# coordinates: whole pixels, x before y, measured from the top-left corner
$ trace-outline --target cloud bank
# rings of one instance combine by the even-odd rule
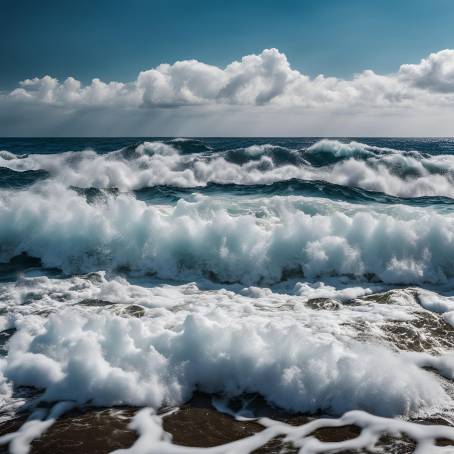
[[[135,80],[130,82],[105,82],[95,78],[86,86],[72,76],[62,82],[48,75],[22,81],[17,88],[0,96],[0,134],[5,135],[42,133],[105,134],[113,129],[123,134],[175,134],[212,135],[220,134],[257,135],[268,131],[268,135],[354,134],[358,135],[403,133],[445,135],[454,135],[454,50],[444,50],[431,54],[418,63],[401,65],[397,72],[383,75],[367,69],[348,80],[321,75],[312,78],[292,68],[284,53],[276,49],[267,49],[256,55],[248,55],[222,68],[193,60],[178,61],[172,64],[162,64],[154,68],[140,72]]]

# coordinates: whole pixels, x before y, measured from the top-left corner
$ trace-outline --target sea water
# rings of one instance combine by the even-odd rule
[[[343,447],[355,450],[374,445],[381,433],[401,432],[418,442],[419,452],[450,452],[434,446],[436,438],[454,437],[453,428],[416,426],[411,420],[440,418],[454,424],[454,139],[338,139],[108,138],[104,139],[0,139],[0,401],[3,420],[12,417],[25,406],[38,413],[18,432],[0,438],[14,452],[27,452],[30,441],[44,431],[60,414],[77,405],[147,407],[136,415],[133,427],[141,436],[131,452],[185,452],[189,449],[172,445],[163,432],[158,410],[186,403],[196,390],[226,399],[256,393],[271,405],[289,412],[323,415],[312,423],[324,426],[354,424],[364,429],[359,439]],[[342,448],[308,438],[314,426],[295,428],[265,419],[262,435],[215,448],[214,452],[251,452],[279,434],[308,454]],[[39,408],[43,401],[55,404],[50,414]],[[34,389],[30,397],[20,389]]]

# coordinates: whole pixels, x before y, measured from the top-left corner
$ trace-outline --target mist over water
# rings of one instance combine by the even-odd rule
[[[150,414],[139,416],[140,433],[161,430],[155,411],[187,402],[197,390],[228,399],[256,393],[270,405],[290,412],[349,418],[362,427],[389,427],[408,419],[440,418],[454,424],[453,400],[454,354],[454,141],[450,139],[136,139],[1,139],[0,146],[0,327],[1,331],[0,390],[4,419],[13,416],[25,401],[17,395],[18,386],[39,389],[38,401],[100,406],[130,405],[149,407]],[[418,426],[399,426],[412,433],[411,438],[433,448],[434,439]],[[288,428],[274,426],[277,434],[285,434]],[[266,430],[257,446],[266,443]]]

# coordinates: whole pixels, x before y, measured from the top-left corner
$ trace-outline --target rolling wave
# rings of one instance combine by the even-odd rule
[[[0,166],[17,172],[45,170],[53,180],[72,186],[83,188],[116,188],[123,191],[129,191],[158,186],[168,186],[184,188],[204,187],[211,183],[227,185],[266,185],[296,179],[300,180],[323,181],[351,188],[358,188],[399,197],[454,197],[454,155],[439,155],[433,156],[415,151],[398,151],[387,148],[381,148],[354,142],[347,144],[331,140],[322,140],[304,150],[291,149],[276,145],[264,144],[222,151],[214,151],[200,143],[192,141],[187,146],[185,141],[157,142],[146,142],[105,154],[99,154],[91,150],[53,154],[33,154],[20,156],[5,152],[0,153]]]
[[[209,183],[205,186],[194,188],[182,188],[167,186],[156,186],[149,188],[145,188],[134,191],[135,196],[140,200],[152,203],[174,203],[183,198],[190,198],[197,194],[209,196],[228,196],[232,195],[248,197],[279,196],[301,196],[325,198],[353,203],[401,204],[415,206],[440,206],[446,209],[454,208],[452,204],[452,199],[448,197],[438,196],[406,197],[393,196],[380,192],[370,191],[355,187],[349,187],[318,180],[306,180],[292,179],[284,181],[280,181],[269,184],[245,185]],[[81,189],[77,190],[92,199],[95,194],[101,197],[106,190],[93,188]],[[112,189],[107,192],[118,194],[117,190]]]

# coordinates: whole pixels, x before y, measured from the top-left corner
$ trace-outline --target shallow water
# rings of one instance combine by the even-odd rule
[[[49,428],[69,408],[133,406],[146,408],[131,423],[140,436],[133,452],[187,452],[166,440],[157,411],[183,405],[199,391],[227,401],[253,394],[287,415],[304,415],[324,427],[346,424],[356,427],[358,438],[343,446],[311,441],[304,426],[294,433],[284,424],[260,419],[261,435],[244,432],[240,445],[221,445],[212,452],[249,452],[282,435],[303,452],[330,452],[334,449],[363,449],[375,443],[386,451],[379,434],[402,432],[420,452],[450,452],[448,447],[434,447],[439,438],[454,438],[451,428],[426,428],[406,421],[454,423],[453,399],[454,357],[454,141],[450,139],[122,139],[0,139],[0,382],[1,416],[4,422],[21,415],[35,415],[18,433],[0,438],[14,452],[26,452],[31,441]],[[242,419],[227,404],[216,408]],[[249,407],[247,417],[259,416]]]

